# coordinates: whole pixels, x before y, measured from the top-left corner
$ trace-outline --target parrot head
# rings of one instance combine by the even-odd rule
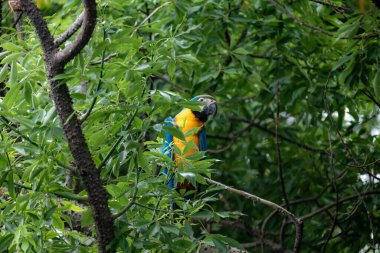
[[[200,111],[192,111],[194,114],[200,121],[205,122],[211,117],[213,117],[216,115],[217,111],[217,104],[215,98],[209,95],[200,95],[191,99],[191,101],[196,101],[201,102],[204,104],[200,106]]]

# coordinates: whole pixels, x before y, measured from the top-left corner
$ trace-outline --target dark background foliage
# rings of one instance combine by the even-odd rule
[[[198,94],[211,94],[218,100],[219,110],[216,118],[207,123],[209,160],[193,161],[191,171],[202,184],[200,174],[212,174],[213,179],[279,204],[304,221],[301,251],[306,252],[374,252],[379,249],[380,224],[378,170],[380,128],[378,115],[380,90],[379,75],[379,11],[371,1],[299,1],[249,0],[223,1],[203,0],[181,1],[103,1],[98,1],[98,24],[90,42],[59,77],[67,81],[78,117],[84,117],[94,102],[94,107],[82,126],[96,166],[101,170],[101,177],[110,197],[109,203],[112,213],[119,215],[115,223],[116,239],[112,247],[124,252],[145,250],[182,252],[199,249],[201,244],[214,246],[221,251],[229,251],[225,244],[240,247],[236,241],[251,252],[269,252],[293,249],[295,234],[294,227],[288,218],[268,206],[255,203],[240,196],[213,186],[204,186],[197,199],[187,203],[165,185],[166,177],[157,175],[157,167],[168,165],[160,150],[163,134],[163,122],[166,117],[175,115],[185,106],[192,106],[187,100]],[[89,252],[97,249],[91,214],[81,198],[87,196],[76,176],[67,172],[73,169],[72,160],[55,108],[50,98],[40,44],[28,20],[21,17],[22,36],[8,7],[3,2],[1,48],[1,104],[0,180],[2,195],[0,221],[0,251],[38,252],[42,250],[62,252],[66,251]],[[57,36],[70,26],[81,12],[80,1],[38,0],[39,4],[52,32]],[[172,215],[169,198],[174,198],[185,210]],[[81,214],[79,229],[73,231],[74,221],[68,212]]]

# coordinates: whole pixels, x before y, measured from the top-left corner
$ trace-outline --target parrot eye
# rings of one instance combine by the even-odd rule
[[[200,98],[199,101],[202,102],[205,100],[202,98]]]

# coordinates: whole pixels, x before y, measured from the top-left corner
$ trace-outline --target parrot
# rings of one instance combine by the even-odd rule
[[[174,118],[170,117],[165,119],[165,126],[178,127],[184,134],[192,130],[191,134],[185,137],[186,142],[182,141],[181,139],[177,138],[165,130],[165,141],[162,149],[162,153],[174,161],[177,172],[181,163],[186,162],[185,157],[197,151],[206,151],[207,148],[205,123],[216,115],[217,111],[217,104],[215,98],[209,95],[200,95],[191,99],[191,101],[196,101],[201,102],[200,111],[195,111],[188,108],[182,109]],[[182,189],[188,191],[193,189],[189,181],[185,179],[184,183],[179,183],[175,185],[173,174],[169,179],[168,184],[169,187],[178,191]],[[184,149],[186,143],[193,141],[194,147],[182,155],[177,154],[173,152],[173,145],[180,149]],[[162,174],[168,175],[169,171],[166,167]],[[186,200],[192,199],[192,195],[185,196]]]

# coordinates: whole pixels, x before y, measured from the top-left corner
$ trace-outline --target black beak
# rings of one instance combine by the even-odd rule
[[[205,122],[210,118],[215,116],[217,112],[217,105],[215,101],[213,103],[207,104],[203,107],[202,111],[192,111],[193,113],[200,121]]]
[[[214,117],[216,115],[217,111],[217,104],[215,103],[213,103],[209,105],[204,107],[203,110],[205,114],[206,112],[207,116],[211,117],[209,116]]]

